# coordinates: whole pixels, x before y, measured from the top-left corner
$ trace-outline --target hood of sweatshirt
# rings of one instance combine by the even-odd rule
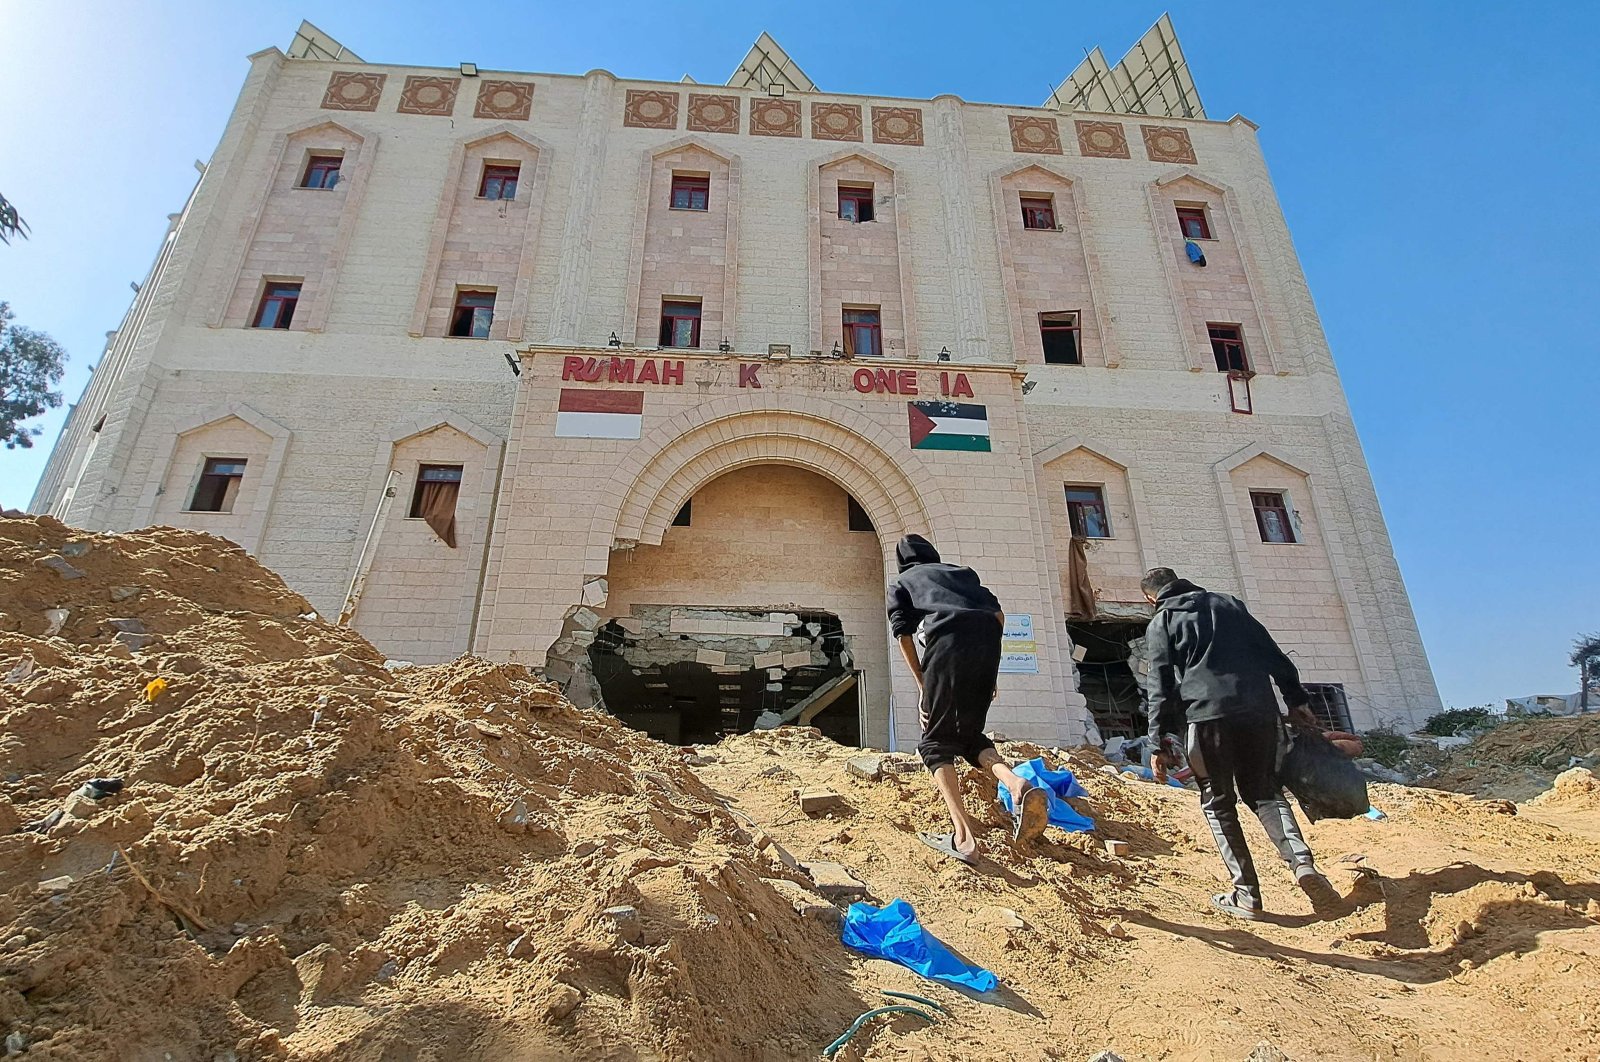
[[[926,563],[939,563],[940,557],[933,545],[920,535],[911,534],[903,537],[896,546],[896,556],[899,571],[903,573],[915,565]]]
[[[1206,592],[1204,588],[1185,579],[1180,578],[1167,586],[1158,594],[1157,609],[1165,609],[1175,611],[1196,611],[1200,600]]]

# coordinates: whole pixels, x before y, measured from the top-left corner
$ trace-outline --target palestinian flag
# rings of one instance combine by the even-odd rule
[[[936,401],[908,402],[911,449],[972,451],[991,452],[989,424],[985,405]]]
[[[644,390],[562,388],[560,392],[555,435],[561,437],[623,439],[637,439],[641,438]]]

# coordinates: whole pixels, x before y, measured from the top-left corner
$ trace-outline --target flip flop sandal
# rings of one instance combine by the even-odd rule
[[[1024,792],[1019,807],[1014,815],[1013,832],[1013,842],[1017,843],[1038,841],[1049,823],[1049,798],[1045,789],[1031,784]]]
[[[966,855],[959,851],[955,846],[953,833],[941,834],[936,834],[925,832],[919,832],[918,837],[922,842],[942,855],[954,859],[967,865],[975,865],[977,861],[976,855]]]
[[[1237,902],[1235,893],[1219,893],[1211,896],[1211,903],[1214,908],[1221,912],[1240,919],[1254,921],[1261,920],[1264,914],[1262,909],[1248,907]]]

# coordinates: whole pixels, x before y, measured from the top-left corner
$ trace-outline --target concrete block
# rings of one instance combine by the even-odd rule
[[[820,861],[799,863],[799,867],[811,879],[819,893],[831,900],[853,900],[865,897],[868,893],[867,886],[853,875],[850,870],[838,863]]]
[[[823,790],[802,793],[798,796],[802,811],[809,815],[821,814],[829,811],[848,807],[847,802],[838,794],[830,791]]]
[[[712,665],[722,665],[726,663],[727,654],[721,651],[706,649],[698,649],[695,658],[697,663]]]
[[[783,652],[766,652],[756,654],[754,658],[754,667],[759,668],[782,668]]]
[[[786,668],[795,668],[809,666],[812,660],[812,654],[808,651],[796,651],[782,654],[782,665]]]
[[[1114,839],[1106,839],[1104,843],[1107,853],[1114,858],[1121,858],[1126,856],[1130,849],[1128,842]]]
[[[846,763],[846,772],[852,776],[867,782],[877,782],[883,778],[883,757],[878,755],[863,755],[849,758]]]
[[[603,606],[606,600],[608,592],[607,580],[603,578],[598,578],[585,583],[581,591],[580,600],[584,606]]]

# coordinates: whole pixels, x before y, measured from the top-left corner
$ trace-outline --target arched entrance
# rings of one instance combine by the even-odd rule
[[[671,742],[700,743],[779,721],[812,724],[843,744],[881,744],[887,739],[887,639],[883,611],[883,558],[877,530],[863,507],[839,484],[815,471],[787,463],[763,462],[738,467],[697,486],[665,529],[660,543],[612,551],[604,620],[588,652],[593,674],[607,708],[630,724]]]

